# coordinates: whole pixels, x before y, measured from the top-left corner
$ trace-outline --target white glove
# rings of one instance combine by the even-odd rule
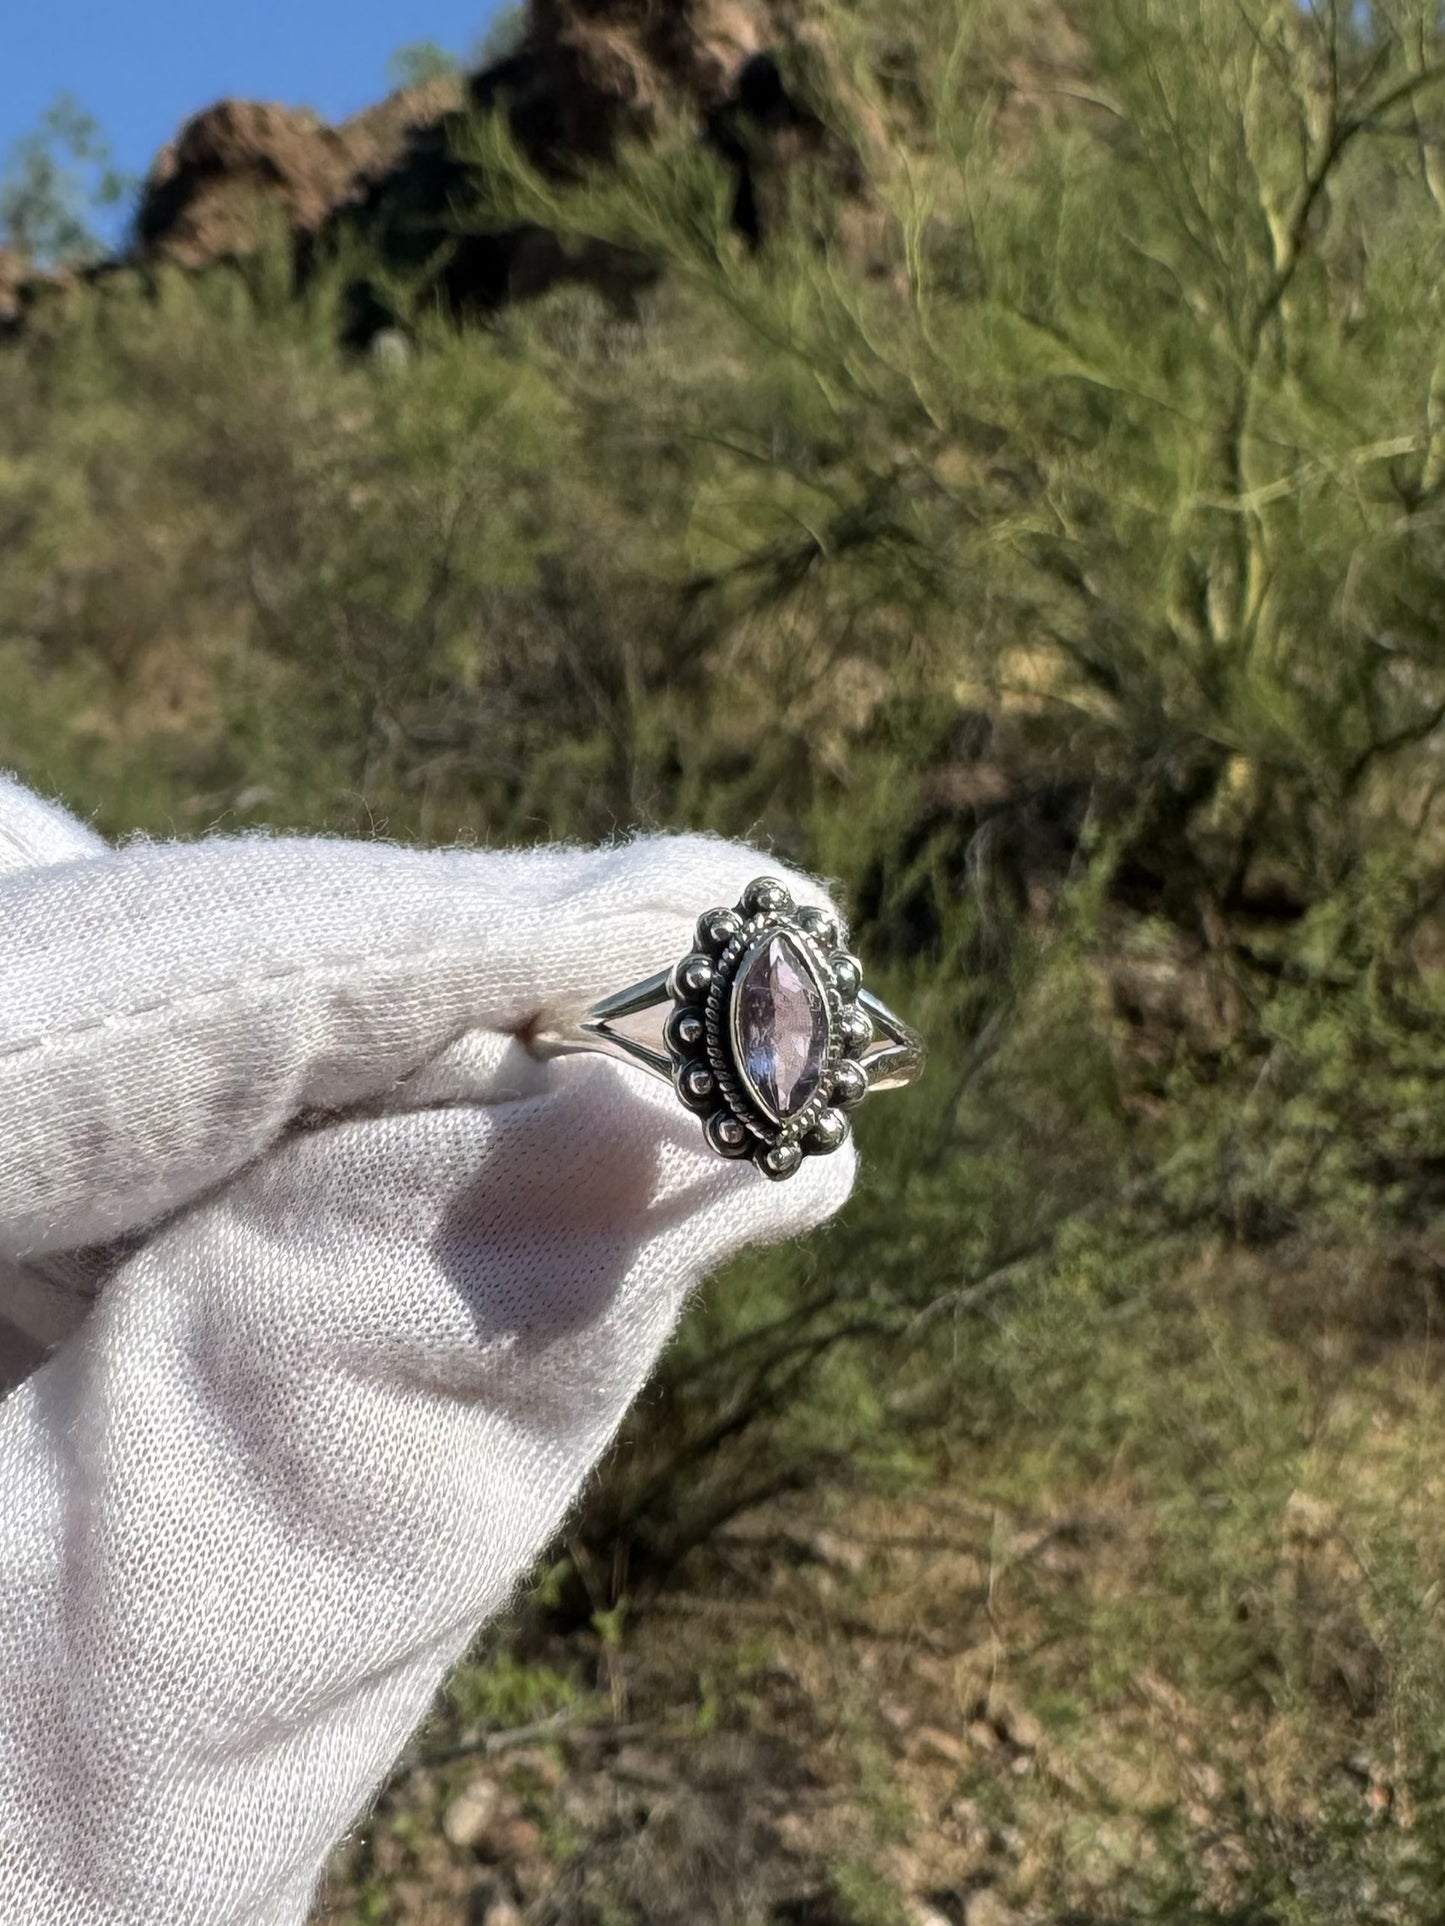
[[[784,1238],[827,1218],[851,1188],[852,1150],[815,1160],[783,1185],[714,1156],[667,1086],[597,1056],[537,1064],[511,1034],[539,1013],[550,1022],[684,954],[700,910],[733,900],[761,864],[750,850],[702,838],[648,839],[612,849],[477,853],[260,837],[109,849],[74,821],[0,778],[0,1375],[12,1382],[65,1339],[0,1405],[0,1918],[9,1926],[290,1926],[304,1920],[330,1847],[363,1807],[482,1620],[502,1607],[556,1529],[670,1335],[694,1282],[750,1240]]]

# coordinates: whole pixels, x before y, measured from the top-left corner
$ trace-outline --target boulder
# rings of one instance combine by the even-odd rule
[[[0,331],[10,327],[19,321],[24,311],[26,286],[32,277],[30,267],[24,256],[12,248],[0,247]]]
[[[461,103],[461,82],[443,79],[401,91],[338,127],[307,110],[240,100],[223,100],[193,117],[155,160],[145,183],[136,220],[135,249],[142,258],[171,260],[190,269],[253,252],[279,222],[295,236],[317,235],[340,210],[363,201],[377,183],[405,165],[414,140],[433,129]]]

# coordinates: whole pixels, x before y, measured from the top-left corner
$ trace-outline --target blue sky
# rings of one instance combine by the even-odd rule
[[[491,0],[233,0],[224,5],[193,0],[18,0],[8,7],[0,72],[0,163],[13,140],[32,129],[58,93],[69,92],[98,120],[112,144],[119,167],[138,174],[187,116],[229,94],[311,106],[330,118],[344,117],[382,96],[388,89],[387,60],[402,45],[428,40],[461,55],[475,45],[498,6]]]

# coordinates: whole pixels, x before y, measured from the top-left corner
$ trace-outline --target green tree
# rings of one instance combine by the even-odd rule
[[[122,205],[134,192],[135,182],[115,167],[110,147],[95,119],[71,95],[61,94],[47,110],[38,127],[11,144],[0,178],[0,242],[43,268],[95,260],[106,251],[92,224],[96,213]]]
[[[427,40],[406,45],[396,51],[387,62],[388,78],[395,87],[409,87],[452,76],[460,72],[460,64],[456,56],[434,41]]]

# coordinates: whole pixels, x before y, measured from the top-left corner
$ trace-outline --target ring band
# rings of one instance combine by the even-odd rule
[[[862,986],[860,965],[844,946],[845,933],[832,911],[816,906],[797,907],[783,883],[765,876],[751,882],[734,907],[710,909],[698,921],[695,948],[675,965],[598,1001],[571,1025],[533,1034],[532,1049],[546,1056],[582,1051],[601,1052],[671,1082],[684,1106],[701,1117],[707,1142],[721,1157],[751,1158],[768,1177],[779,1181],[795,1173],[806,1155],[834,1152],[850,1135],[849,1111],[870,1093],[912,1083],[922,1072],[926,1050],[919,1035]],[[672,1004],[656,1044],[617,1027],[623,1021]]]

